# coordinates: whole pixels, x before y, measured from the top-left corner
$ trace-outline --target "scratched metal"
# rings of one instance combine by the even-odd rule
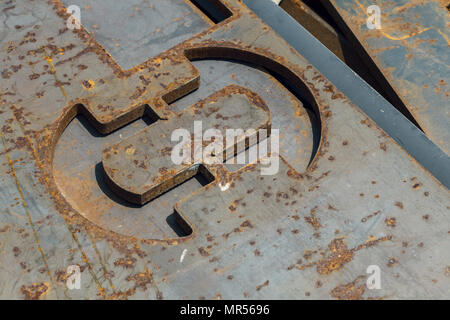
[[[202,31],[206,30],[212,23],[201,14],[197,14],[199,10],[189,1],[167,0],[129,0],[125,1],[107,0],[100,1],[80,0],[66,0],[62,3],[67,6],[78,5],[81,9],[81,22],[104,48],[108,51],[118,64],[124,69],[128,69],[141,63],[150,57],[154,56],[170,48]]]
[[[0,160],[0,297],[35,299],[152,299],[323,298],[327,299],[404,298],[448,298],[450,268],[449,231],[449,192],[313,67],[239,1],[222,1],[233,12],[230,18],[209,27],[180,44],[127,70],[122,69],[111,54],[85,29],[71,31],[66,28],[67,14],[60,2],[11,0],[0,2],[0,103],[1,143]],[[197,102],[219,93],[228,85],[238,85],[262,99],[268,107],[273,130],[278,127],[284,148],[280,148],[280,171],[274,176],[261,176],[261,164],[250,164],[234,171],[222,165],[204,167],[196,176],[144,205],[132,205],[124,194],[116,193],[106,185],[102,160],[103,150],[168,123]],[[382,290],[368,290],[365,285],[367,266],[375,264],[381,268]],[[66,268],[74,263],[81,267],[81,290],[68,290]],[[154,30],[153,22],[146,19],[142,26]],[[129,35],[124,28],[118,40],[125,41]],[[167,146],[161,139],[155,147],[160,150]],[[100,26],[106,15],[96,14]],[[213,65],[217,74],[207,75]]]
[[[339,22],[346,24],[345,29],[353,34],[358,45],[362,46],[364,57],[373,61],[381,74],[388,80],[396,94],[400,98],[427,136],[445,152],[450,154],[450,126],[449,97],[450,93],[449,78],[450,59],[448,52],[450,42],[448,1],[436,0],[425,1],[417,0],[374,1],[370,0],[333,0],[323,2]],[[369,5],[378,5],[381,10],[381,29],[369,30],[366,25],[368,16],[366,10]]]

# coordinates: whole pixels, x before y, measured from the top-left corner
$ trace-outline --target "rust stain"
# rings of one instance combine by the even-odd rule
[[[150,285],[154,290],[156,295],[156,299],[161,300],[163,299],[163,295],[161,291],[160,291],[153,278],[153,276],[149,268],[145,268],[147,269],[144,272],[140,272],[133,275],[127,277],[126,280],[129,281],[134,281],[133,293],[138,288],[142,290],[142,291],[146,291],[148,286]]]
[[[256,287],[256,291],[260,291],[261,289],[269,285],[269,280],[266,280],[263,284],[259,285]]]
[[[366,289],[365,276],[358,276],[355,280],[349,283],[340,285],[336,287],[330,291],[330,296],[336,299],[341,300],[364,300],[363,295]]]
[[[48,294],[50,287],[49,283],[44,282],[40,282],[42,283],[34,283],[30,285],[27,286],[23,285],[20,287],[21,291],[24,295],[26,300],[38,300]]]
[[[344,238],[339,238],[332,240],[327,249],[328,255],[322,259],[310,263],[296,266],[298,270],[303,270],[310,267],[316,266],[316,271],[320,274],[325,275],[341,269],[348,263],[352,260],[356,252],[362,249],[366,248],[371,247],[381,242],[391,240],[393,236],[386,236],[384,237],[367,241],[363,244],[351,249],[348,249],[345,243]]]
[[[44,252],[40,244],[39,238],[34,224],[31,216],[27,208],[27,206],[22,190],[20,183],[16,174],[14,166],[8,151],[7,150],[6,143],[4,139],[3,134],[0,133],[0,137],[3,145],[4,151],[7,157],[11,172],[16,184],[16,187],[22,202],[22,205],[24,209],[32,230],[36,244],[41,255],[42,260],[46,268],[48,276],[49,276],[51,283],[54,283],[52,275]],[[47,286],[47,290],[48,288],[50,286]]]
[[[450,42],[448,38],[440,29],[433,27],[428,27],[420,30],[418,30],[409,34],[405,35],[399,37],[393,36],[383,31],[379,30],[378,30],[382,35],[388,39],[395,41],[400,41],[408,39],[414,37],[423,33],[429,30],[434,29],[443,36],[449,46]],[[358,0],[354,0],[356,4],[357,4],[367,17],[369,17],[369,16],[366,11],[366,9]],[[409,4],[403,6],[394,8],[393,11],[396,12],[394,11],[400,12],[410,6]],[[414,6],[418,4],[417,3],[415,4],[410,4]]]
[[[55,82],[58,86],[60,88],[61,92],[66,99],[67,97],[67,95],[63,85],[58,79],[56,75],[56,70],[53,63],[53,59],[48,55],[46,51],[45,50],[46,55],[43,58],[48,64],[50,68],[50,72],[53,76],[55,80]]]

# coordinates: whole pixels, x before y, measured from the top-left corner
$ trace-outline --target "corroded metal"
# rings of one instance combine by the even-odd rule
[[[449,155],[450,127],[448,104],[450,94],[448,80],[450,62],[448,52],[450,34],[448,26],[449,19],[448,2],[436,0],[424,1],[411,1],[407,0],[387,1],[357,0],[348,1],[344,0],[321,1],[346,31],[350,39],[354,41],[362,56],[372,68],[373,74],[378,77],[385,77],[395,91],[391,93],[398,96],[423,130],[432,141],[443,149]],[[368,17],[367,8],[371,5],[378,5],[381,11],[381,28],[369,30],[366,25]]]
[[[285,0],[280,3],[280,7],[284,10],[311,33],[316,38],[364,79],[373,87],[377,89],[381,93],[381,89],[377,87],[377,83],[372,79],[370,74],[353,48],[346,38],[342,35],[316,13],[302,0]]]
[[[206,148],[212,141],[204,141],[202,137],[195,137],[195,121],[201,125],[200,132],[212,129],[217,130],[223,137],[218,154],[222,159],[227,159],[227,154],[233,156],[239,144],[244,148],[252,142],[258,143],[258,130],[263,129],[270,132],[270,117],[268,108],[258,96],[240,87],[229,86],[197,104],[185,110],[164,122],[160,121],[135,135],[105,149],[102,156],[102,163],[111,188],[127,200],[139,204],[143,204],[187,180],[196,174],[198,170],[198,166],[208,160],[197,146]],[[190,139],[187,143],[189,154],[185,154],[184,162],[175,164],[172,159],[174,144],[183,143],[178,141],[172,141],[172,134],[176,129],[186,130]],[[226,137],[222,133],[225,129],[253,129],[252,135],[238,139],[227,145]],[[214,163],[211,158],[210,164]]]
[[[367,59],[363,60],[354,46],[347,38],[348,31],[341,31],[333,19],[319,1],[301,0],[285,0],[280,3],[280,7],[282,8],[318,40],[324,45],[357,74],[388,101],[400,111],[412,122],[418,127],[418,124],[398,96],[384,77],[379,75],[374,75],[371,69],[368,65]],[[311,10],[308,4],[313,6]]]
[[[128,298],[418,298],[446,298],[448,294],[449,254],[448,190],[426,171],[310,64],[238,0],[221,1],[233,15],[216,25],[198,10],[193,11],[209,24],[206,29],[176,46],[125,71],[98,42],[97,37],[84,28],[68,30],[65,22],[69,16],[60,2],[10,1],[0,3],[1,19],[5,22],[0,30],[2,148],[0,155],[1,220],[0,225],[1,259],[1,297],[34,299],[75,298],[123,299]],[[192,97],[204,102],[231,84],[247,97],[226,111],[249,109],[264,111],[264,117],[249,117],[247,124],[258,128],[270,118],[272,129],[280,129],[280,171],[274,176],[262,176],[259,164],[250,164],[236,170],[220,165],[203,169],[208,181],[189,180],[171,191],[159,190],[160,195],[143,206],[131,204],[104,184],[101,151],[134,140],[135,149],[145,151],[137,139],[157,128],[167,130],[171,121],[191,111]],[[378,264],[382,273],[382,290],[368,290],[365,285],[367,266]],[[80,291],[66,288],[67,266],[80,264],[82,281]],[[119,148],[118,161],[126,161],[127,148]]]
[[[247,5],[272,28],[326,77],[343,93],[378,125],[382,129],[392,137],[399,145],[448,188],[450,187],[450,157],[426,137],[426,135],[411,122],[406,119],[403,114],[396,109],[377,92],[365,82],[346,65],[326,48],[303,27],[291,19],[289,15],[269,0],[243,0]]]

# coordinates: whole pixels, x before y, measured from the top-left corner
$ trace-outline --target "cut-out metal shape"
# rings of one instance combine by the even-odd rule
[[[239,0],[220,1],[233,13],[230,17],[157,56],[124,71],[86,29],[68,31],[65,25],[68,14],[60,1],[32,3],[20,0],[13,4],[0,3],[0,15],[8,27],[0,30],[1,81],[0,86],[2,141],[0,176],[2,218],[0,231],[8,277],[2,277],[0,295],[10,298],[101,298],[110,299],[141,298],[316,298],[445,298],[447,294],[449,191],[410,156],[328,80]],[[103,165],[107,171],[119,164],[118,171],[127,170],[126,143],[147,135],[194,110],[174,111],[175,105],[196,89],[209,91],[203,98],[222,92],[223,84],[202,89],[199,71],[191,61],[203,59],[224,59],[244,62],[263,69],[268,95],[284,96],[282,106],[275,106],[259,92],[255,94],[265,101],[272,120],[271,130],[278,129],[287,146],[300,145],[306,140],[305,149],[292,153],[281,150],[280,171],[274,176],[262,176],[259,164],[249,164],[239,169],[213,172],[214,181],[202,183],[189,180],[179,186],[186,188],[175,205],[158,203],[175,211],[172,217],[185,232],[172,233],[152,216],[134,212],[133,204],[123,201],[121,210],[113,203],[125,200],[109,189],[99,186],[104,173],[98,155],[113,144],[126,153],[109,163],[106,152]],[[255,110],[257,116],[244,123],[258,128],[267,121],[268,113],[247,99],[250,89],[241,84],[243,94],[224,97],[220,111]],[[378,264],[382,275],[383,290],[369,290],[364,286],[367,267]],[[65,279],[67,265],[81,265],[81,290],[66,290]],[[137,181],[121,187],[144,195],[148,190]],[[275,129],[274,122],[284,105],[291,111]],[[75,159],[68,159],[65,149],[83,149]],[[143,209],[162,199],[167,193],[148,202]],[[147,127],[140,119],[144,117],[156,122]],[[144,152],[145,145],[136,141],[135,149]],[[10,28],[12,15],[21,24]],[[222,67],[217,62],[216,74],[220,79]],[[239,97],[236,106],[225,103]],[[83,130],[75,125],[87,119]],[[121,184],[119,177],[112,176],[112,182]],[[134,202],[145,203],[150,197]]]

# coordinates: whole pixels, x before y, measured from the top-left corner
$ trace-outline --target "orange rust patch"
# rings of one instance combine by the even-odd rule
[[[320,261],[317,267],[317,272],[320,274],[328,274],[336,270],[341,269],[344,265],[352,260],[354,255],[354,251],[348,250],[346,245],[343,239],[336,239],[332,241],[329,245],[329,249],[332,253],[325,259]]]
[[[133,268],[135,264],[136,260],[135,258],[131,257],[127,257],[125,258],[120,258],[115,261],[114,264],[116,267],[120,266],[127,269],[129,268]]]
[[[26,300],[37,300],[41,298],[48,293],[50,286],[49,284],[45,282],[40,282],[42,283],[34,283],[28,286],[23,285],[21,286],[21,290],[24,295]]]
[[[318,229],[323,226],[320,223],[320,219],[315,216],[315,212],[317,208],[318,207],[315,207],[310,210],[310,216],[308,216],[304,217],[305,221],[309,224],[315,229],[313,230],[318,230]]]
[[[385,220],[385,224],[390,227],[395,227],[396,225],[396,218],[390,217],[392,218],[386,218]]]
[[[329,274],[333,272],[341,269],[349,262],[353,259],[355,253],[360,250],[366,248],[371,247],[383,241],[391,240],[392,236],[389,235],[384,237],[373,240],[369,240],[362,244],[361,244],[354,248],[348,249],[344,241],[344,238],[339,238],[332,240],[328,246],[328,255],[324,258],[317,261],[302,265],[297,266],[297,269],[302,270],[316,265],[316,271],[320,274]]]
[[[84,80],[83,82],[82,80],[82,85],[84,88],[84,89],[88,90],[92,90],[95,86],[95,82],[92,80]]]
[[[366,284],[364,282],[364,276],[359,276],[353,281],[349,283],[341,285],[336,287],[330,291],[330,295],[334,298],[341,300],[361,300],[363,299],[362,295],[364,294],[366,288]]]
[[[144,291],[148,290],[147,289],[147,286],[153,283],[153,279],[151,274],[148,269],[146,272],[141,272],[131,276],[129,276],[125,279],[128,281],[134,281],[135,283],[134,289],[139,288],[140,288]]]
[[[135,289],[133,288],[130,289],[124,292],[120,291],[114,293],[105,297],[105,300],[126,300],[135,293]]]

